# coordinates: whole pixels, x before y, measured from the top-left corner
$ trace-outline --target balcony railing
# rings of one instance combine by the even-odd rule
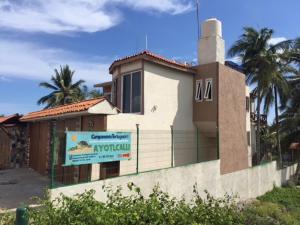
[[[267,115],[265,114],[261,114],[260,117],[260,123],[263,125],[267,124]],[[251,121],[252,122],[256,123],[258,122],[257,118],[257,114],[252,112],[250,115]]]

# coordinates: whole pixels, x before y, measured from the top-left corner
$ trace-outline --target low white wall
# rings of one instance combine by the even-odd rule
[[[296,170],[296,165],[280,170],[276,170],[276,162],[273,162],[236,172],[224,175],[220,175],[220,163],[219,159],[214,161],[206,162],[185,166],[142,173],[135,175],[124,176],[110,179],[75,185],[58,188],[50,190],[52,199],[58,197],[61,193],[68,196],[72,196],[79,193],[82,193],[86,190],[94,189],[96,191],[95,198],[100,201],[106,201],[106,195],[102,189],[102,185],[122,186],[124,194],[128,194],[128,191],[126,187],[129,182],[132,182],[141,188],[142,192],[146,196],[150,194],[153,187],[157,184],[159,184],[162,190],[167,192],[172,196],[179,198],[183,196],[188,200],[192,198],[193,192],[193,186],[196,182],[197,184],[199,192],[204,198],[204,190],[208,190],[210,194],[216,197],[222,197],[225,193],[236,194],[242,199],[254,198],[263,194],[272,189],[274,185],[279,186],[288,180],[290,176],[294,174]]]

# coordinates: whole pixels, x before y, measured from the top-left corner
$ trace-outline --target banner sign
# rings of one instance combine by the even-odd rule
[[[74,165],[91,164],[96,163],[126,160],[130,159],[131,143],[131,132],[66,132],[66,149],[65,166]]]

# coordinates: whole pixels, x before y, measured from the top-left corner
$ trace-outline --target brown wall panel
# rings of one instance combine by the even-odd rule
[[[248,168],[247,144],[246,121],[245,75],[221,64],[219,64],[219,135],[219,139],[221,167],[221,173],[224,174]]]
[[[10,165],[10,154],[11,142],[9,138],[5,132],[0,129],[0,169],[8,168]]]
[[[214,122],[212,121],[217,121],[217,114],[218,92],[218,64],[216,63],[212,63],[210,64],[202,65],[195,68],[197,70],[197,74],[195,74],[193,89],[193,103],[194,101],[193,108],[193,120],[196,122],[201,122],[205,121],[205,122],[209,121]],[[202,79],[203,94],[204,96],[205,79],[207,78],[212,78],[213,80],[213,101],[208,101],[196,102],[195,99],[195,90],[196,80],[198,80]]]

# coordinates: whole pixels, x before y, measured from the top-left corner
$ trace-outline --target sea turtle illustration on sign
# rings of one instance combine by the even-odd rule
[[[91,145],[90,145],[85,141],[81,141],[76,144],[78,145],[69,149],[69,154],[73,155],[76,154],[83,154],[92,153],[93,151],[93,149]]]

